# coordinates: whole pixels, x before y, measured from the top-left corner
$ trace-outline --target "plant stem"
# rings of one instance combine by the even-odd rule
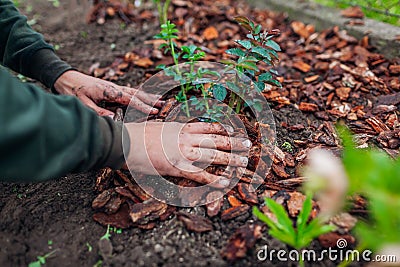
[[[302,267],[306,266],[304,264],[304,260],[302,256],[301,251],[299,251],[299,258],[300,256],[299,261],[299,265]]]
[[[166,22],[168,18],[168,8],[170,4],[170,1],[172,0],[166,0],[163,7],[162,14],[163,20],[164,22],[162,23],[166,23]]]
[[[338,267],[345,267],[347,266],[354,261],[354,255],[355,254],[351,253],[351,258],[349,259],[346,258],[345,260],[338,265]],[[355,249],[356,251],[360,251],[365,249],[366,247],[365,245],[359,244]]]
[[[241,105],[243,100],[238,97],[236,109],[236,113],[238,113],[239,114],[241,109]]]
[[[166,23],[166,20],[165,22],[162,16],[163,12],[162,4],[161,6],[161,1],[158,1],[156,5],[157,5],[157,8],[159,16],[159,22],[161,26],[162,24]]]
[[[231,108],[228,111],[228,115],[230,115],[232,110],[233,110],[236,99],[236,94],[233,92],[231,92],[230,99],[228,105]]]

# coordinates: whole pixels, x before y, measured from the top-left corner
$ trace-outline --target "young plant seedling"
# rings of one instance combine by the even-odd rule
[[[110,241],[111,236],[111,232],[110,234],[112,227],[109,226],[111,225],[107,225],[107,228],[106,233],[99,239],[101,240],[105,239]]]
[[[175,68],[168,68],[162,64],[157,66],[157,69],[161,69],[164,70],[166,75],[173,77],[175,81],[180,81],[181,84],[179,93],[175,97],[179,102],[183,103],[182,107],[185,111],[187,116],[190,117],[188,99],[187,95],[189,91],[196,89],[201,91],[204,101],[199,102],[197,106],[205,109],[209,114],[210,107],[209,109],[207,99],[209,95],[203,84],[192,85],[196,79],[202,78],[204,74],[216,74],[200,68],[197,70],[194,69],[195,63],[205,57],[205,53],[198,47],[192,44],[187,46],[183,46],[179,49],[173,40],[178,38],[177,33],[179,32],[174,24],[168,21],[166,23],[161,25],[161,32],[153,37],[155,38],[167,41],[158,48],[162,50],[166,53],[170,52],[174,62]],[[178,67],[179,63],[179,58],[185,59],[189,65],[189,71],[182,72]]]
[[[335,230],[334,226],[323,224],[317,217],[308,222],[312,209],[312,198],[311,194],[308,194],[303,204],[303,206],[297,218],[296,225],[296,229],[293,225],[293,223],[283,206],[275,202],[274,200],[266,198],[265,203],[271,212],[276,216],[277,220],[276,222],[271,219],[263,213],[256,207],[253,207],[253,214],[260,220],[267,224],[269,228],[269,234],[275,238],[298,250],[299,252],[306,247],[316,238],[321,235]],[[304,261],[300,252],[300,265],[304,267]]]
[[[239,76],[244,75],[253,81],[255,90],[262,92],[265,88],[265,84],[269,84],[281,87],[281,85],[278,80],[274,79],[274,75],[279,75],[274,69],[266,70],[263,66],[274,66],[275,62],[279,60],[277,51],[282,51],[280,47],[272,38],[280,34],[279,30],[265,31],[267,30],[262,31],[262,26],[256,24],[251,20],[242,16],[235,17],[235,19],[242,27],[249,31],[245,39],[235,40],[239,47],[229,49],[225,51],[226,53],[236,57],[236,60],[225,60],[221,62],[233,66],[237,71],[239,75],[236,78],[235,82],[227,83],[227,85],[231,91],[229,99],[229,106],[233,109],[235,105],[236,113],[240,113],[243,106],[243,95],[250,93],[251,88],[248,86],[237,86],[242,78]],[[256,110],[260,111],[260,104],[255,101],[254,103],[244,103],[247,105],[252,105]]]
[[[287,151],[292,153],[293,152],[293,148],[290,142],[285,141],[282,145],[282,149],[283,148]]]
[[[58,249],[57,249],[55,250],[54,250],[42,256],[37,256],[37,261],[32,262],[27,266],[32,267],[39,267],[43,266],[46,262],[46,258],[47,259],[53,255]]]

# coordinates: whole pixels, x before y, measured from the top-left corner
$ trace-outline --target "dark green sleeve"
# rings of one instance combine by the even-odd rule
[[[68,96],[60,96],[49,94],[31,84],[23,83],[10,75],[8,71],[0,66],[0,181],[39,181],[59,177],[68,173],[84,171],[103,167],[120,168],[124,161],[122,149],[122,125],[114,123],[112,119],[98,116],[95,112],[85,107],[77,98]]]
[[[43,36],[32,29],[27,23],[26,17],[20,14],[11,0],[0,0],[0,60],[1,64],[8,67],[17,72],[41,82],[49,88],[53,88],[54,83],[60,75],[73,67],[61,60],[56,56],[52,47],[44,41]]]

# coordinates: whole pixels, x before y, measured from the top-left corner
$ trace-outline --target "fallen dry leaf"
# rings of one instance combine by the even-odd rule
[[[203,37],[204,38],[209,41],[209,40],[213,40],[217,38],[218,38],[219,35],[217,30],[214,26],[211,26],[207,27],[204,31],[202,35]]]
[[[153,65],[154,63],[151,59],[147,58],[141,58],[132,62],[134,63],[132,64],[136,64],[135,65],[140,67],[147,68]]]

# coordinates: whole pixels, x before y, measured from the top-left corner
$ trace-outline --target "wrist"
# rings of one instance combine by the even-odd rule
[[[67,95],[75,95],[74,91],[78,88],[77,80],[78,82],[83,74],[75,70],[69,70],[60,75],[59,78],[55,81],[54,86],[54,88],[57,93]]]

